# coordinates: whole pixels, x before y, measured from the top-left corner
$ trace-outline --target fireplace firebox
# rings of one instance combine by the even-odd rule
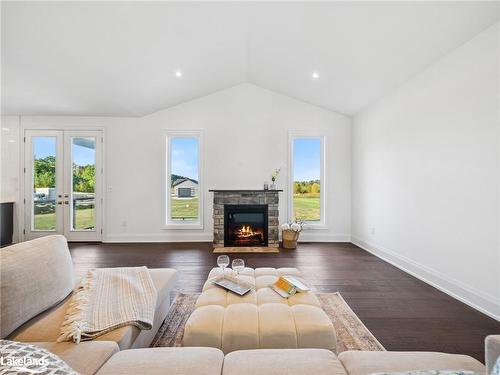
[[[224,205],[224,247],[253,246],[259,246],[268,247],[268,205],[250,205],[243,204],[239,205]]]

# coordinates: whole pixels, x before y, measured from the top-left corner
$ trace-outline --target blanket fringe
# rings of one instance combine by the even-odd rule
[[[82,333],[88,325],[87,321],[83,315],[83,311],[88,307],[90,300],[90,292],[93,287],[94,279],[93,274],[95,270],[90,270],[75,288],[64,320],[61,327],[61,333],[56,342],[71,341],[76,343],[80,343],[82,337]]]

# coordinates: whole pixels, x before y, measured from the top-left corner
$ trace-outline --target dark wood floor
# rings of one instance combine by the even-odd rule
[[[318,291],[327,292],[340,291],[343,297],[368,328],[388,350],[418,350],[468,354],[484,362],[484,339],[487,334],[500,334],[500,323],[484,315],[359,248],[352,244],[312,244],[303,244],[296,250],[282,250],[280,254],[238,254],[237,257],[243,258],[249,267],[296,267],[302,270],[308,280]],[[88,244],[74,243],[70,247],[77,274],[82,275],[87,269],[95,267],[134,266],[143,265],[153,268],[167,267],[177,269],[180,274],[177,290],[199,293],[210,269],[216,264],[217,255],[212,253],[211,243]]]

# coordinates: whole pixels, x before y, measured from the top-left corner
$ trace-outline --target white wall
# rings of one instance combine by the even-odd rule
[[[352,178],[352,238],[355,243],[409,271],[492,316],[500,317],[500,207],[499,54],[499,24],[496,24],[439,61],[417,76],[356,116],[353,121]]]
[[[270,175],[274,168],[283,167],[277,186],[285,190],[280,197],[280,218],[283,222],[287,217],[287,181],[288,131],[309,131],[326,135],[327,141],[327,176],[328,204],[326,218],[327,229],[303,232],[302,240],[329,241],[350,241],[350,146],[351,122],[349,118],[249,84],[244,84],[140,118],[82,117],[21,117],[21,129],[96,128],[105,128],[106,206],[104,236],[105,241],[212,241],[212,194],[207,191],[211,188],[262,188],[264,180],[270,181]],[[166,230],[162,228],[164,224],[163,189],[164,174],[163,170],[162,133],[166,130],[203,130],[205,143],[203,191],[204,189],[204,230]]]
[[[19,180],[19,174],[20,170],[19,161],[20,144],[19,129],[19,116],[3,116],[1,122],[1,131],[0,135],[1,141],[1,146],[0,195],[1,202],[14,202],[14,232],[13,241],[17,242],[19,238],[18,236],[19,230],[18,225],[19,205],[20,201]]]

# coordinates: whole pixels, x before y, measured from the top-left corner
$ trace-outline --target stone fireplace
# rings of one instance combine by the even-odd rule
[[[213,210],[214,232],[214,247],[260,246],[265,247],[279,247],[279,193],[283,190],[209,190],[214,193]]]

